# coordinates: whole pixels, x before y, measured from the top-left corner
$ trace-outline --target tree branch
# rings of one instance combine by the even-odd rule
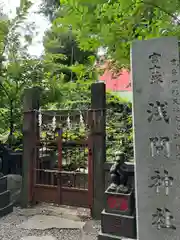
[[[168,15],[174,19],[178,22],[179,25],[180,23],[180,21],[177,16],[176,16],[172,13],[163,8],[155,3],[151,1],[140,0],[138,3],[140,4],[146,4],[144,5],[154,6],[152,7],[157,8]],[[126,8],[122,10],[125,12],[132,7],[137,4],[137,2],[133,2],[135,3],[132,3]],[[108,3],[111,4],[111,1]]]
[[[9,99],[10,99],[9,93],[8,93],[6,89],[0,81],[0,86],[4,91]]]
[[[152,2],[144,1],[139,2],[142,3],[155,7],[156,8],[157,8],[165,13],[174,19],[178,22],[179,25],[180,23],[180,21],[177,16],[176,16],[170,12],[169,12],[165,9],[164,9],[160,6]]]

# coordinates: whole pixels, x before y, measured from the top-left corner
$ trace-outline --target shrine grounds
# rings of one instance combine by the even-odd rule
[[[97,236],[100,229],[100,221],[92,221],[89,216],[89,213],[87,209],[79,208],[57,207],[52,205],[42,204],[35,207],[36,208],[21,209],[17,207],[14,207],[14,211],[6,216],[0,219],[0,239],[3,240],[53,240],[81,240],[79,239],[88,240],[95,240]],[[33,221],[33,226],[32,223],[31,218]]]

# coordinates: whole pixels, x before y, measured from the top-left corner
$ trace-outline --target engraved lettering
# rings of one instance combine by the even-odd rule
[[[173,79],[171,82],[174,84],[178,83],[178,80],[177,79]]]
[[[149,68],[150,74],[150,84],[155,84],[153,83],[160,84],[163,82],[163,75],[161,69],[160,62],[161,58],[161,54],[157,53],[154,52],[153,54],[149,55],[149,59],[151,63],[151,67]]]
[[[180,112],[180,107],[176,107],[172,109],[174,113],[175,112]]]
[[[180,99],[176,98],[173,99],[173,104],[175,104],[180,105]]]
[[[175,76],[178,74],[177,70],[175,69],[172,70],[172,75]]]
[[[167,114],[167,110],[168,104],[167,102],[161,103],[158,101],[155,102],[157,103],[149,103],[149,110],[148,108],[147,112],[149,115],[148,120],[150,123],[153,119],[157,121],[163,120],[167,123],[169,124],[169,116]]]
[[[177,122],[180,122],[180,116],[176,116],[175,119]]]
[[[180,159],[180,144],[176,144],[176,158]]]
[[[149,58],[152,64],[159,64],[160,63],[161,55],[161,54],[153,52],[150,56],[149,54]]]
[[[166,228],[174,230],[176,230],[176,228],[172,223],[172,222],[174,219],[173,215],[172,214],[169,209],[165,208],[157,208],[155,213],[153,214],[152,215],[152,225],[155,225],[158,231],[159,230],[162,228]]]
[[[172,91],[172,95],[176,96],[180,95],[179,89],[173,89]]]
[[[172,66],[172,68],[171,72],[173,77],[177,76],[179,73],[179,61],[176,59],[172,59],[170,62]],[[178,79],[174,79],[171,81],[173,84],[177,84],[178,83]]]
[[[163,155],[169,158],[170,156],[170,146],[169,137],[151,137],[150,140],[151,156],[154,157],[157,155],[160,155],[161,153],[165,154]]]
[[[175,133],[174,136],[175,141],[176,139],[180,138],[180,133]]]
[[[171,176],[169,176],[169,174],[168,170],[164,170],[162,177],[159,170],[156,170],[154,171],[155,175],[151,177],[151,180],[154,182],[148,187],[152,188],[155,187],[156,191],[156,193],[160,193],[160,188],[163,187],[165,188],[165,193],[167,197],[169,194],[169,187],[173,185],[173,180],[175,179]]]
[[[154,67],[149,69],[151,73],[150,80],[150,84],[157,83],[158,84],[163,83],[163,76],[161,72],[157,66]]]
[[[177,122],[176,129],[176,130],[180,131],[180,122]]]
[[[180,149],[180,144],[176,144],[176,150],[179,151]]]
[[[169,62],[171,62],[172,66],[177,67],[179,66],[179,63],[177,59],[173,59]]]

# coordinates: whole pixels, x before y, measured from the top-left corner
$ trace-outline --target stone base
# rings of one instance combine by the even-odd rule
[[[98,236],[98,240],[117,240],[115,239],[119,240],[122,240],[122,237],[115,236],[108,234],[107,234],[100,232]]]
[[[102,233],[109,234],[123,238],[129,238],[136,239],[136,220],[135,216],[129,216],[111,213],[108,213],[104,210],[103,209],[101,216],[101,225]]]
[[[13,204],[10,204],[10,192],[11,191],[7,190],[7,176],[2,176],[4,177],[0,177],[0,217],[2,217],[13,211]]]
[[[9,205],[1,209],[0,210],[0,217],[2,217],[12,212],[13,210],[13,204],[9,204]]]
[[[5,206],[9,205],[10,201],[10,191],[6,190],[8,191],[6,191],[2,193],[0,193],[0,209],[4,208]]]
[[[8,177],[4,176],[0,178],[0,193],[7,191],[7,178]]]
[[[111,192],[106,191],[105,193],[106,197],[106,204],[105,208],[106,212],[111,213],[119,214],[124,215],[132,215],[133,211],[135,207],[135,203],[133,191],[128,194],[119,193]]]

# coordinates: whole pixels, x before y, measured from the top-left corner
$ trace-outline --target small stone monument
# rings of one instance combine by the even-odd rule
[[[125,154],[121,152],[116,152],[115,154],[116,162],[112,166],[110,170],[111,182],[110,186],[108,188],[105,193],[106,198],[105,207],[101,215],[101,228],[102,232],[99,234],[98,239],[101,240],[105,240],[122,239],[122,237],[131,238],[136,238],[136,229],[135,208],[134,189],[134,185],[132,180],[134,176],[134,164],[128,164],[125,160]]]
[[[165,239],[178,240],[180,235],[180,142],[180,84],[179,61],[179,52],[178,39],[175,37],[165,37],[143,41],[136,41],[132,43],[131,64],[133,88],[133,107],[135,151],[135,157],[136,169],[135,173],[136,185],[136,204],[137,226],[137,240],[156,240]]]
[[[2,217],[7,214],[13,211],[13,203],[10,203],[10,192],[11,191],[7,190],[7,176],[2,176],[2,174],[0,174],[0,217]]]

